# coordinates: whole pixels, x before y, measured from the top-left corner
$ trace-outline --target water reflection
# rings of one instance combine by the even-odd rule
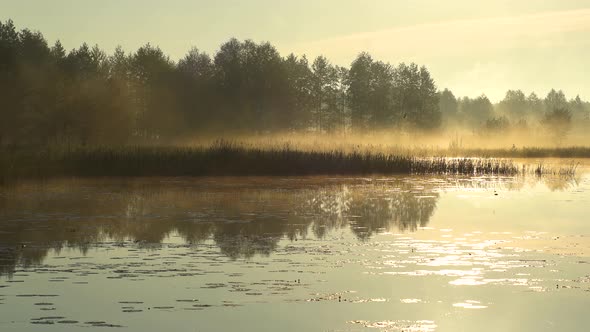
[[[416,189],[412,183],[402,182],[398,186],[382,185],[374,185],[360,189],[352,190],[346,185],[317,192],[307,203],[307,211],[312,212],[312,228],[314,235],[321,238],[329,230],[349,225],[359,240],[363,240],[380,231],[414,231],[419,227],[425,227],[434,212],[439,195],[434,185],[429,185]]]
[[[291,179],[140,179],[68,180],[23,184],[8,188],[2,188],[0,192],[0,275],[10,275],[17,267],[41,264],[51,249],[57,253],[66,248],[75,248],[84,253],[99,243],[115,244],[126,241],[133,241],[140,247],[158,246],[172,234],[178,234],[187,245],[212,240],[222,253],[230,258],[249,257],[259,254],[268,255],[274,251],[281,239],[324,238],[334,230],[349,228],[359,240],[365,240],[378,232],[407,232],[426,226],[435,211],[441,192],[455,188],[501,188],[518,191],[524,184],[524,179],[442,178],[333,179],[319,178]],[[555,185],[556,190],[568,185]]]

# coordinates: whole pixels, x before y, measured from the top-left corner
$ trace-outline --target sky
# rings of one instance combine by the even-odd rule
[[[41,31],[51,45],[58,38],[68,50],[85,43],[97,44],[110,53],[118,45],[131,52],[148,42],[158,46],[174,60],[181,59],[192,46],[212,54],[231,37],[271,42],[284,56],[292,52],[312,58],[323,54],[336,65],[348,66],[361,51],[368,51],[376,59],[394,64],[401,62],[415,62],[428,67],[440,89],[449,88],[457,95],[474,97],[484,93],[493,101],[500,101],[508,89],[521,89],[527,94],[533,91],[543,97],[551,88],[562,89],[570,99],[578,94],[584,99],[590,99],[590,28],[590,0],[356,0],[208,0],[109,0],[93,1],[71,0],[0,0],[0,20],[12,19],[17,27]]]

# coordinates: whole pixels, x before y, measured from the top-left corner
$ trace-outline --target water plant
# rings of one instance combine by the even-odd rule
[[[195,176],[288,175],[357,174],[451,174],[474,175],[513,175],[519,173],[519,165],[509,160],[498,158],[479,158],[417,157],[406,154],[388,154],[383,152],[327,150],[303,150],[287,146],[265,148],[241,145],[237,143],[220,140],[208,146],[190,147],[90,147],[69,149],[55,148],[40,150],[5,150],[0,153],[0,173],[3,179],[18,178],[68,176]]]

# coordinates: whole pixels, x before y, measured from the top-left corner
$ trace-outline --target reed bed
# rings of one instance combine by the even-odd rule
[[[497,148],[479,149],[470,148],[441,150],[437,152],[448,156],[482,157],[491,158],[575,158],[590,158],[590,147],[578,146],[572,146],[570,147],[557,147],[553,148],[545,147],[531,147],[511,148],[501,149]]]
[[[4,181],[15,178],[53,177],[62,176],[246,176],[250,175],[275,176],[379,174],[449,174],[472,175],[514,175],[524,171],[516,164],[507,159],[473,158],[418,157],[377,152],[300,150],[286,146],[279,148],[258,148],[221,141],[206,147],[102,147],[67,149],[22,150],[0,151],[0,177]]]
[[[546,175],[559,176],[563,176],[570,177],[575,175],[580,164],[580,163],[573,161],[572,160],[569,164],[563,165],[558,168],[554,168],[546,166],[543,162],[540,162],[534,166],[531,170],[533,174],[540,176]]]
[[[364,152],[427,157],[439,156],[444,157],[502,158],[520,158],[524,159],[539,158],[590,158],[590,146],[543,146],[509,145],[504,147],[500,144],[492,144],[493,142],[486,141],[484,147],[466,146],[458,146],[446,143],[428,144],[421,143],[418,138],[414,142],[406,140],[385,139],[377,137],[373,140],[360,137],[316,136],[310,134],[310,138],[297,136],[292,138],[277,137],[269,138],[238,138],[229,140],[210,140],[190,142],[189,146],[210,146],[221,141],[247,148],[274,149],[280,149],[287,148],[306,151],[320,151],[329,152],[333,151],[354,152]]]

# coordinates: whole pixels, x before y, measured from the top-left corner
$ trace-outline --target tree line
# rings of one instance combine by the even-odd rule
[[[325,56],[319,56],[311,61],[305,56],[281,56],[272,44],[230,39],[212,56],[193,48],[179,61],[173,61],[158,47],[148,44],[129,54],[119,47],[110,55],[97,46],[84,44],[67,52],[59,41],[50,47],[41,33],[27,29],[18,31],[11,20],[0,24],[0,144],[118,144],[140,140],[162,140],[185,136],[237,134],[261,134],[274,132],[307,131],[326,133],[363,132],[392,129],[417,130],[436,130],[445,124],[454,123],[476,127],[498,119],[500,115],[509,121],[528,119],[528,114],[544,114],[558,106],[581,113],[590,111],[589,104],[579,99],[567,101],[562,92],[553,91],[543,100],[533,94],[525,98],[521,91],[510,91],[502,102],[495,106],[484,96],[473,99],[456,97],[448,90],[439,91],[427,68],[413,63],[394,65],[373,59],[369,53],[362,53],[346,68],[332,64]]]
[[[482,124],[489,120],[506,122],[524,125],[542,120],[548,114],[560,109],[566,109],[575,119],[584,120],[590,119],[590,102],[582,101],[579,95],[568,101],[563,91],[552,89],[545,98],[541,99],[533,92],[527,96],[520,90],[508,90],[503,100],[496,104],[492,104],[488,98],[484,95],[474,98],[462,97],[464,98],[456,98],[450,90],[446,89],[440,93],[440,109],[446,121],[475,126]]]
[[[545,98],[541,99],[533,92],[527,96],[520,90],[508,90],[504,98],[499,102],[493,105],[485,95],[474,98],[465,97],[461,98],[456,98],[450,90],[446,89],[439,93],[439,108],[447,126],[461,126],[479,131],[481,135],[503,134],[512,129],[522,132],[541,128],[559,144],[567,135],[574,123],[583,126],[590,126],[590,103],[582,100],[579,95],[569,101],[562,90],[551,89]]]

